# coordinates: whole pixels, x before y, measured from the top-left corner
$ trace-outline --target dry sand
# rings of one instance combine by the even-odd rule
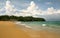
[[[24,28],[20,26],[17,26],[14,22],[6,21],[0,21],[0,38],[60,38],[60,34],[58,34],[54,32],[50,32],[43,30],[39,31],[31,30],[33,29]]]

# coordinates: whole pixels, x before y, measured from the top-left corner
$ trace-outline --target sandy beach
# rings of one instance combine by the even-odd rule
[[[9,21],[0,21],[0,38],[60,38],[60,34],[53,32],[49,32],[46,30],[44,30],[38,31],[27,28],[19,26],[13,22]]]

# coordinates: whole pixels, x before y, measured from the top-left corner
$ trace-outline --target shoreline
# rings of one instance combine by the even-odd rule
[[[49,32],[45,30],[38,31],[34,30],[24,27],[20,24],[19,23],[19,27],[17,23],[16,25],[15,22],[9,21],[0,21],[0,38],[60,38],[60,34],[55,33],[53,32]]]

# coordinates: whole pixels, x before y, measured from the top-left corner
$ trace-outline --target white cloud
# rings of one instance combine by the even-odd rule
[[[5,15],[9,15],[22,16],[31,16],[36,17],[40,17],[41,14],[44,18],[45,16],[44,15],[48,16],[46,15],[52,15],[57,14],[57,16],[59,12],[60,14],[60,10],[57,10],[52,7],[49,8],[45,10],[38,9],[40,8],[33,2],[35,1],[31,1],[31,2],[27,8],[25,9],[19,10],[15,8],[16,7],[12,5],[10,1],[6,1],[6,6],[5,7],[0,9],[0,12],[5,10],[6,11],[4,14],[2,13],[3,16],[5,14]],[[1,14],[0,13],[0,15],[1,15]]]
[[[26,16],[31,16],[29,15],[34,16],[41,13],[41,11],[38,7],[34,2],[35,1],[31,1],[31,2],[27,9],[26,10],[22,10],[22,12],[26,13]]]
[[[57,10],[56,13],[60,13],[60,10]]]
[[[39,9],[37,5],[33,2],[35,1],[31,1],[31,2],[27,8],[22,10],[20,10],[20,11],[15,13],[15,11],[19,11],[13,7],[12,6],[10,2],[11,1],[7,1],[6,4],[6,6],[5,10],[6,8],[6,13],[11,15],[11,14],[19,16],[33,16],[46,15],[55,14],[56,13],[60,13],[60,10],[57,10],[52,7],[47,9],[47,10],[44,11],[44,10]],[[13,13],[12,14],[12,12],[13,12]]]
[[[11,5],[10,1],[6,1],[6,6],[5,7],[6,13],[7,15],[11,15],[11,11],[12,13],[13,11],[14,10],[12,5]]]
[[[7,15],[12,15],[23,16],[34,16],[43,15],[47,15],[51,14],[60,13],[60,10],[57,10],[52,7],[47,9],[46,11],[45,9],[45,11],[38,8],[38,6],[33,2],[35,1],[31,1],[31,2],[27,8],[22,10],[19,10],[14,7],[14,5],[12,5],[10,1],[6,1],[6,3],[5,10]],[[3,11],[5,9],[3,8],[1,9],[0,10],[1,11]],[[19,15],[19,14],[20,14],[21,15]]]
[[[4,6],[4,10],[2,7],[2,11],[5,11],[5,15],[10,15],[8,16],[14,15],[20,12],[18,9],[16,9],[14,5],[13,6],[9,0],[7,2],[6,0],[6,5]]]
[[[51,8],[49,8],[45,11],[46,15],[53,14],[56,12],[56,8],[55,10],[52,6]]]
[[[45,11],[38,8],[38,6],[33,2],[35,1],[31,1],[31,2],[27,9],[22,10],[22,12],[26,13],[27,16],[28,14],[28,13],[32,15],[33,16],[44,15],[48,15],[53,14],[59,12],[59,11],[53,8],[54,7],[49,8],[46,10]]]
[[[0,7],[0,11],[3,11],[4,8],[1,9]]]

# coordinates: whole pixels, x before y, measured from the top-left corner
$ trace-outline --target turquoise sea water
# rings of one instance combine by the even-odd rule
[[[57,32],[55,31],[60,32],[60,21],[53,21],[41,22],[37,21],[39,22],[35,21],[33,22],[23,22],[21,23],[25,24],[29,26],[33,28],[31,29],[40,30],[44,30],[53,31]]]
[[[51,21],[43,22],[36,21],[32,22],[21,22],[29,25],[39,25],[43,24],[52,25],[60,26],[60,21]]]

